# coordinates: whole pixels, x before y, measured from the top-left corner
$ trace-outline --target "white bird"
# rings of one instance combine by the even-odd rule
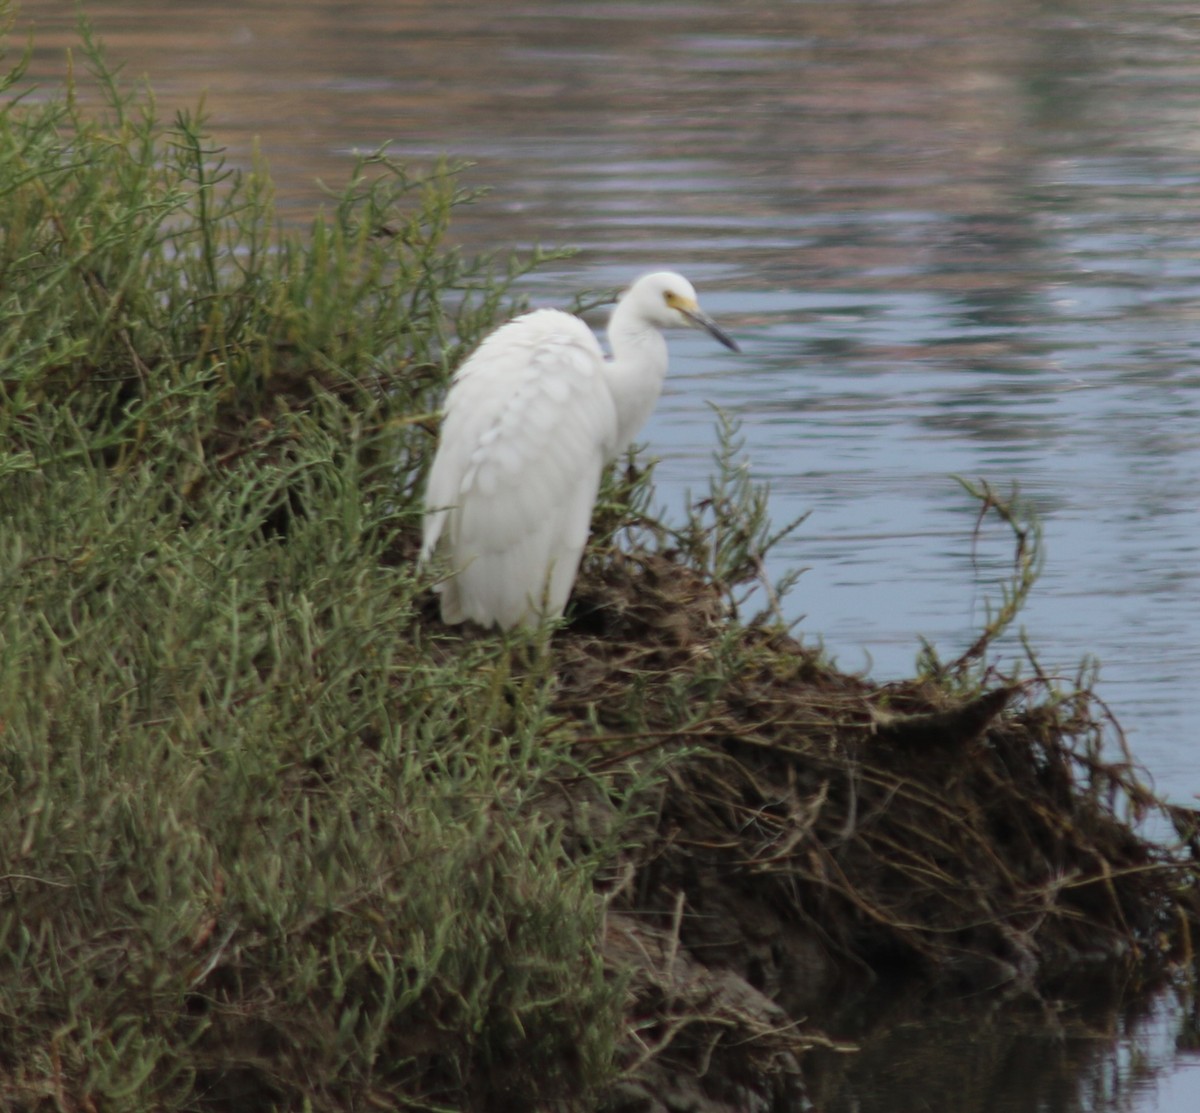
[[[570,594],[589,533],[591,515],[604,467],[630,444],[650,414],[660,394],[669,361],[663,329],[700,326],[733,351],[738,345],[700,309],[692,284],[676,273],[658,272],[639,278],[617,303],[606,330],[613,357],[607,360],[592,330],[579,318],[558,310],[538,309],[506,323],[487,337],[455,374],[446,400],[440,439],[426,489],[421,564],[440,554],[446,559],[447,577],[437,585],[443,621],[451,624],[470,619],[484,627],[536,627],[542,619],[561,615]]]

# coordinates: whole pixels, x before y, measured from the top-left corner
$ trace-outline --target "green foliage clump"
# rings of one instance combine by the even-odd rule
[[[470,198],[447,168],[415,177],[380,154],[359,160],[348,187],[303,236],[275,228],[266,174],[228,168],[195,115],[160,122],[151,96],[122,91],[84,31],[84,53],[102,104],[88,112],[74,83],[60,99],[17,95],[23,66],[9,72],[0,120],[0,860],[0,1104],[13,1109],[446,1108],[501,1095],[515,1107],[589,1094],[610,1072],[620,996],[597,955],[599,913],[586,856],[565,857],[558,827],[533,806],[566,747],[540,674],[518,681],[495,643],[444,652],[414,619],[419,593],[407,546],[429,434],[424,422],[461,351],[512,304],[511,283],[540,259],[465,258],[445,242],[449,213]]]
[[[164,124],[149,93],[120,88],[84,28],[84,51],[103,107],[85,112],[73,81],[62,99],[34,100],[29,90],[13,96],[23,77],[24,61],[0,80],[9,97],[0,110],[0,326],[0,433],[14,450],[7,469],[44,464],[47,452],[105,451],[122,462],[172,449],[197,470],[218,450],[245,451],[245,425],[307,407],[323,394],[334,394],[367,421],[420,414],[444,383],[445,373],[509,303],[510,284],[548,256],[466,258],[446,243],[451,211],[475,196],[459,184],[452,166],[416,176],[381,152],[358,158],[348,185],[303,236],[275,228],[269,180],[261,165],[248,173],[231,168],[206,135],[204,118],[184,111]],[[389,464],[402,479],[419,465],[426,438],[395,431]],[[72,428],[87,432],[84,442],[72,441]]]

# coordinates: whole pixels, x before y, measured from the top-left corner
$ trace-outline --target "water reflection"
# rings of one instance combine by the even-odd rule
[[[582,248],[577,263],[533,278],[534,299],[561,305],[579,288],[615,286],[645,267],[672,264],[695,280],[712,314],[735,328],[746,354],[738,359],[686,339],[678,344],[667,394],[645,437],[659,457],[660,498],[675,507],[705,469],[715,438],[709,400],[741,418],[754,471],[772,482],[777,520],[813,513],[773,566],[808,568],[790,602],[805,638],[823,640],[846,666],[906,673],[924,634],[950,655],[970,641],[1009,554],[971,546],[972,510],[951,474],[1019,481],[1044,517],[1049,560],[1025,623],[1046,667],[1071,673],[1086,653],[1103,661],[1102,693],[1130,730],[1135,751],[1170,795],[1185,802],[1200,789],[1200,713],[1193,695],[1200,666],[1200,369],[1200,18],[1181,0],[847,0],[839,3],[597,0],[486,5],[466,0],[161,4],[91,0],[87,12],[131,74],[148,73],[166,113],[206,92],[215,130],[235,161],[248,162],[257,136],[275,174],[283,216],[302,220],[323,198],[315,180],[343,181],[352,151],[391,142],[400,158],[427,163],[446,153],[477,161],[467,180],[495,187],[487,203],[460,215],[455,234],[472,249],[570,242]],[[26,0],[19,19],[39,29],[32,72],[50,85],[60,80],[74,16],[70,5]],[[987,1103],[1007,1072],[980,1067],[959,1091],[923,1107],[1042,1108]],[[1156,1109],[1127,1084],[1086,1108]],[[993,1064],[1026,1061],[1029,1052],[1014,1039]],[[898,1072],[917,1041],[908,1027],[891,1069]],[[1062,1050],[1064,1070],[1084,1061]]]
[[[929,1009],[896,1002],[860,1021],[857,1055],[819,1051],[806,1062],[806,1081],[814,1107],[824,1113],[926,1113],[930,1110],[999,1113],[1125,1113],[1152,1108],[1157,1113],[1187,1113],[1195,1108],[1196,1083],[1200,1081],[1200,1055],[1196,1045],[1197,1019],[1194,1008],[1172,994],[1156,999],[1152,1006],[1121,1007],[1118,993],[1106,1000],[1094,998],[1085,1006],[1029,1002],[991,1011],[942,1004],[932,1019]]]

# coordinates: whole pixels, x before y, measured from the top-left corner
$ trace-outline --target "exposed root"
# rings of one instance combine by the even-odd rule
[[[1059,691],[1044,676],[1024,683],[988,672],[977,686],[927,679],[879,685],[834,671],[820,656],[776,628],[732,628],[721,592],[670,554],[615,555],[582,582],[574,622],[554,643],[560,712],[604,729],[580,744],[606,746],[601,768],[621,790],[651,762],[668,756],[661,780],[648,792],[609,899],[607,960],[631,979],[632,1007],[627,1048],[631,1100],[658,1071],[694,1078],[696,1108],[724,1109],[786,1093],[796,1055],[822,1036],[803,1020],[834,986],[913,978],[928,991],[1040,995],[1086,970],[1120,968],[1141,979],[1188,958],[1200,908],[1197,886],[1197,812],[1161,805],[1139,781],[1131,762],[1101,757],[1109,712],[1085,687]],[[1133,827],[1152,809],[1168,815],[1180,833],[1181,846],[1169,849],[1141,838]]]

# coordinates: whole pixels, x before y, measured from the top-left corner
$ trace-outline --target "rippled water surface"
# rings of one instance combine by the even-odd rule
[[[948,656],[970,643],[1011,554],[998,536],[972,546],[973,508],[951,476],[983,477],[1003,491],[1015,480],[1043,517],[1046,567],[1024,623],[1046,669],[1072,672],[1089,653],[1102,662],[1100,688],[1161,790],[1184,803],[1200,792],[1200,369],[1200,9],[1172,0],[915,0],[484,3],[369,0],[341,4],[259,3],[88,3],[92,21],[129,74],[147,73],[165,110],[206,97],[216,136],[244,163],[257,137],[277,179],[283,212],[299,218],[320,201],[316,180],[344,181],[351,151],[390,143],[398,157],[426,163],[445,153],[477,162],[467,180],[495,191],[459,221],[457,235],[471,248],[574,243],[582,254],[530,283],[535,301],[563,305],[576,290],[619,284],[646,267],[671,264],[695,280],[707,309],[737,334],[745,352],[738,358],[697,335],[677,338],[667,395],[643,438],[660,458],[660,498],[675,507],[706,473],[715,438],[711,401],[741,419],[752,471],[771,482],[776,520],[812,514],[775,557],[775,571],[807,567],[788,604],[805,638],[823,640],[843,665],[886,677],[909,672],[923,635]],[[1151,1078],[1078,1098],[1045,1095],[1039,1108],[1181,1112],[1200,1108],[1194,1058]],[[32,73],[49,87],[61,80],[71,5],[26,0],[20,22],[38,27]],[[1166,1006],[1147,1027],[1161,1059],[1187,1021]],[[1010,1113],[1034,1107],[996,1079],[986,1107]],[[894,1092],[859,1108],[909,1108]]]

